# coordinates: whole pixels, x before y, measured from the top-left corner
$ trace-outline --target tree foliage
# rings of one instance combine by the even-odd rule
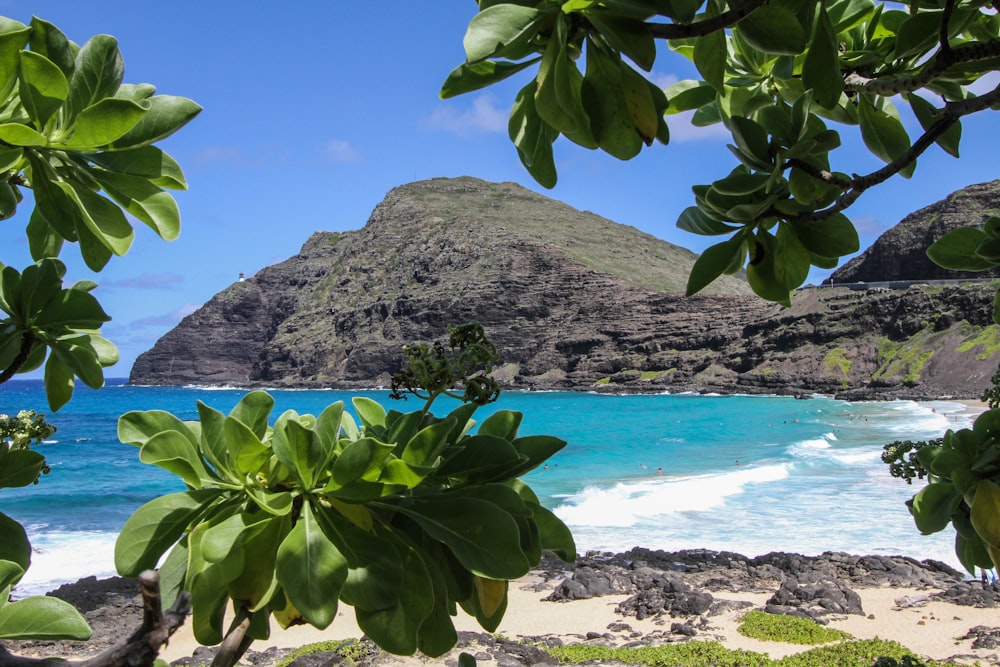
[[[498,626],[507,606],[507,580],[525,575],[547,549],[567,561],[576,557],[571,533],[518,477],[537,467],[566,444],[556,437],[519,435],[521,413],[499,410],[473,429],[477,402],[466,402],[440,418],[429,412],[430,402],[451,387],[440,379],[453,369],[454,359],[432,355],[404,372],[409,384],[430,379],[425,409],[407,413],[389,410],[365,396],[352,399],[357,420],[337,401],[317,416],[285,412],[269,425],[274,400],[266,392],[249,392],[227,416],[198,402],[199,422],[184,422],[162,411],[130,412],[119,420],[119,439],[138,446],[140,460],[163,468],[181,477],[189,490],[154,499],[139,509],[125,524],[115,548],[116,567],[129,577],[160,562],[167,601],[183,589],[192,593],[194,635],[202,644],[223,644],[214,665],[233,665],[254,639],[268,638],[271,618],[283,627],[302,622],[323,629],[334,620],[341,600],[353,607],[359,627],[381,647],[392,653],[442,655],[458,641],[451,618],[460,606],[490,632]],[[492,347],[478,323],[451,330],[473,346]],[[228,602],[236,619],[226,632],[222,618]],[[451,380],[470,386],[469,379],[475,364]]]
[[[65,243],[77,244],[84,263],[94,272],[102,270],[112,257],[126,254],[134,237],[132,218],[149,226],[165,241],[178,236],[181,222],[176,202],[167,190],[187,187],[180,166],[155,144],[184,126],[199,113],[201,107],[187,98],[157,94],[152,84],[123,84],[124,66],[115,38],[97,34],[80,47],[49,22],[34,17],[28,25],[0,16],[0,221],[15,215],[26,187],[32,190],[34,206],[24,229],[34,264],[21,270],[0,264],[0,382],[43,366],[49,407],[56,411],[70,399],[77,378],[94,389],[104,385],[103,369],[118,360],[117,348],[100,334],[100,326],[111,319],[90,293],[97,285],[87,280],[64,287],[66,268],[58,258]]]
[[[735,166],[713,183],[693,186],[694,204],[679,215],[677,226],[696,234],[729,237],[705,250],[694,266],[686,290],[693,295],[722,274],[744,270],[757,295],[788,305],[791,291],[804,282],[811,267],[834,268],[842,257],[858,250],[858,234],[844,212],[863,192],[896,174],[911,176],[919,156],[933,144],[958,157],[962,116],[1000,107],[1000,86],[977,95],[971,86],[1000,66],[1000,21],[995,0],[936,0],[889,3],[859,0],[481,0],[463,41],[467,60],[449,75],[440,93],[444,98],[486,87],[525,70],[532,75],[513,101],[508,130],[523,165],[540,184],[551,188],[558,178],[551,148],[558,136],[627,161],[655,141],[670,142],[665,116],[690,111],[695,125],[723,124],[731,135]],[[648,76],[664,49],[658,50],[656,41],[663,40],[671,53],[691,61],[702,79],[681,81],[662,91]],[[872,173],[855,174],[839,153],[841,134],[830,125],[857,128],[866,147],[886,165]],[[908,108],[923,130],[911,139],[899,107]]]

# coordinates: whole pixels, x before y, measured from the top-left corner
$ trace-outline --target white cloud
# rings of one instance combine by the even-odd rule
[[[201,305],[191,304],[184,304],[179,308],[171,312],[160,315],[143,318],[131,322],[130,326],[136,328],[150,327],[161,328],[165,326],[171,327],[180,322],[183,318],[199,309]]]
[[[168,289],[184,281],[184,277],[178,274],[168,272],[157,274],[144,274],[134,277],[111,281],[102,284],[102,286],[144,289]]]
[[[425,124],[429,127],[448,131],[464,137],[473,135],[505,132],[508,124],[508,110],[497,107],[494,97],[490,94],[481,94],[472,100],[471,108],[460,110],[458,102],[448,102],[441,105],[426,119]]]
[[[337,139],[333,139],[328,141],[325,147],[324,154],[330,161],[340,163],[357,163],[361,161],[362,157],[362,153],[349,142],[345,140]]]
[[[665,116],[670,130],[670,141],[681,143],[699,141],[722,141],[731,138],[731,134],[721,122],[711,125],[702,127],[693,125],[691,121],[694,114],[693,110]]]

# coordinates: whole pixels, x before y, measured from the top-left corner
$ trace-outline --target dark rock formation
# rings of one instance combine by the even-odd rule
[[[502,365],[494,375],[508,388],[809,394],[815,392],[855,398],[978,397],[997,365],[1000,342],[982,332],[990,323],[994,293],[989,286],[912,287],[906,290],[806,289],[797,294],[789,310],[759,300],[741,281],[728,277],[712,286],[718,293],[684,299],[681,293],[694,256],[688,251],[509,184],[492,184],[465,177],[415,183],[392,190],[360,232],[314,234],[298,255],[222,291],[138,358],[129,377],[133,384],[187,384],[319,388],[384,386],[403,361],[403,344],[444,338],[448,326],[479,319],[502,353]]]
[[[926,255],[927,248],[951,230],[984,223],[991,215],[1000,215],[1000,179],[991,182],[976,184],[955,192],[942,200],[908,215],[903,220],[879,237],[871,247],[836,271],[827,282],[837,284],[846,283],[909,280],[925,280],[1000,277],[1000,269],[983,272],[963,272],[946,270],[934,264]]]

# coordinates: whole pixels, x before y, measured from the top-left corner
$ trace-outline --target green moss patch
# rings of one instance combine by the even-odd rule
[[[758,610],[747,613],[738,629],[741,635],[761,640],[810,645],[816,645],[851,638],[848,633],[823,626],[813,620],[796,616],[771,614]]]
[[[849,375],[852,364],[852,360],[847,357],[846,351],[842,348],[837,347],[829,351],[823,361],[823,365],[825,373],[839,379],[841,384],[842,388],[847,389],[849,385]]]
[[[993,325],[984,328],[974,337],[967,340],[955,349],[959,352],[966,352],[977,350],[977,359],[982,360],[986,359],[1000,351],[1000,326]]]

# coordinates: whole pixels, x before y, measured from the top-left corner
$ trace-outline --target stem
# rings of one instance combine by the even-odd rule
[[[0,385],[11,379],[25,363],[29,356],[36,339],[34,333],[29,330],[24,332],[20,349],[9,367],[0,372]]]
[[[837,202],[828,208],[808,214],[786,218],[790,221],[801,222],[820,222],[847,208],[856,201],[865,190],[883,182],[900,171],[916,159],[932,144],[963,116],[982,111],[1000,102],[1000,85],[992,91],[979,97],[959,101],[947,102],[941,112],[941,118],[918,138],[910,148],[884,167],[864,176],[854,176],[849,183],[850,190],[840,197]]]
[[[891,96],[905,92],[911,92],[926,87],[953,65],[1000,57],[1000,41],[976,42],[952,47],[943,48],[915,75],[897,78],[889,77],[872,79],[853,72],[846,76],[844,90],[848,92],[856,92],[871,93],[884,96]],[[946,36],[946,29],[942,29],[942,34]]]
[[[143,600],[143,623],[128,639],[93,658],[80,661],[55,661],[51,659],[32,658],[13,655],[0,646],[0,667],[51,667],[54,663],[64,667],[150,667],[156,659],[162,647],[167,644],[169,638],[183,623],[190,609],[188,593],[181,593],[171,609],[162,612],[158,575],[152,571],[145,571],[138,576]]]
[[[703,36],[730,27],[760,7],[766,4],[767,0],[748,0],[748,1],[714,17],[689,24],[662,24],[656,23],[648,24],[654,37],[664,39],[682,39]]]
[[[247,635],[252,620],[253,612],[249,611],[244,605],[239,605],[236,615],[212,662],[210,667],[233,667],[236,663],[246,652],[254,640]]]

